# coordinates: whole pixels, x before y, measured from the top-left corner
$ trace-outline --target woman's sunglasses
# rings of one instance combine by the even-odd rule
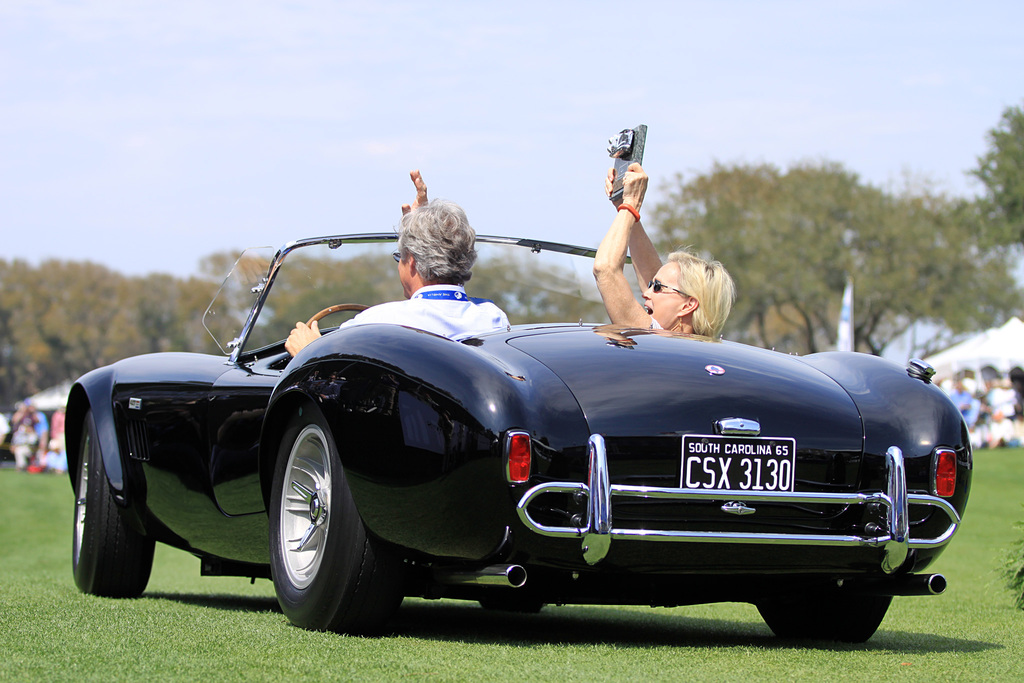
[[[659,293],[663,290],[670,290],[687,297],[691,296],[678,289],[669,286],[656,279],[652,279],[648,284],[648,288],[652,289],[654,293]]]

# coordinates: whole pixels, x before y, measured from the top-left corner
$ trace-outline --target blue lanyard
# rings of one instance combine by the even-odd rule
[[[445,300],[468,301],[470,297],[462,291],[456,290],[433,290],[425,292],[418,292],[412,298],[421,298],[435,300]]]
[[[469,297],[465,292],[458,290],[432,290],[425,292],[421,291],[414,294],[413,299],[421,298],[431,300],[449,300],[469,302],[476,304],[485,303],[491,303],[490,300]]]

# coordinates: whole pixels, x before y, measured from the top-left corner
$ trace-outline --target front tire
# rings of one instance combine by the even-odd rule
[[[293,624],[308,629],[365,634],[378,632],[397,609],[402,599],[402,565],[381,543],[369,535],[354,504],[333,438],[322,414],[313,406],[304,406],[290,422],[281,441],[272,484],[270,506],[270,543],[272,576],[281,610]]]
[[[80,590],[86,593],[105,597],[128,598],[138,597],[145,589],[151,572],[155,542],[130,527],[121,515],[109,489],[93,416],[90,410],[84,418],[75,489],[76,502],[75,506],[72,561],[75,581]]]
[[[796,598],[771,599],[757,603],[757,609],[766,623],[778,637],[788,639],[808,639],[860,643],[867,641],[875,632],[882,621],[892,600],[890,596],[841,595],[830,593],[813,594]]]

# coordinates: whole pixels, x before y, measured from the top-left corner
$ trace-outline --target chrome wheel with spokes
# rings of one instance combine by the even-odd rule
[[[305,405],[297,410],[282,434],[270,492],[270,537],[271,571],[279,604],[291,622],[304,628],[352,633],[371,633],[379,631],[401,603],[403,595],[403,565],[384,544],[368,533],[355,505],[333,435],[324,416],[315,406]]]
[[[76,497],[74,518],[73,541],[73,566],[78,567],[84,535],[88,493],[89,467],[88,457],[82,457],[78,469],[79,474],[75,492]],[[87,431],[84,437],[85,443],[82,449],[83,453],[88,453],[92,445],[88,442],[93,436]]]
[[[280,519],[280,532],[281,554],[284,559],[289,581],[298,588],[306,588],[319,571],[329,530],[331,478],[331,462],[325,435],[318,425],[310,425],[301,431],[292,447],[286,467],[285,485],[288,489],[283,492]]]

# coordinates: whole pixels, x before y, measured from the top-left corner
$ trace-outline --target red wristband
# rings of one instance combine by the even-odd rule
[[[629,205],[623,203],[619,205],[618,210],[619,211],[625,210],[632,214],[637,222],[641,221],[640,220],[640,215],[639,211],[635,208]]]

